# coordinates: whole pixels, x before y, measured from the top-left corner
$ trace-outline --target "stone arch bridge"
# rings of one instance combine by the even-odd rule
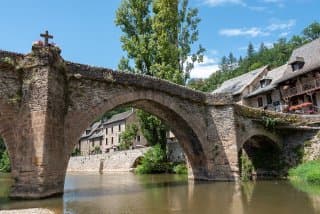
[[[311,118],[300,118],[296,116],[285,116],[272,113],[268,115],[264,112],[235,105],[230,94],[209,94],[196,91],[165,81],[150,77],[125,73],[69,62],[62,59],[60,55],[60,49],[52,46],[44,46],[33,45],[31,53],[24,55],[0,50],[0,134],[3,138],[8,149],[12,167],[12,174],[14,182],[11,192],[11,197],[20,198],[41,198],[63,193],[64,181],[69,158],[72,151],[80,135],[90,123],[105,112],[124,105],[129,105],[142,109],[159,117],[171,128],[186,154],[189,165],[189,178],[193,179],[214,180],[238,180],[240,174],[238,154],[244,143],[254,136],[266,137],[277,143],[282,143],[290,131],[276,134],[265,127],[261,119],[262,115],[274,118],[280,118],[284,129],[289,130],[297,124],[304,125],[313,122]],[[309,127],[300,130],[303,136],[314,135],[315,131]]]

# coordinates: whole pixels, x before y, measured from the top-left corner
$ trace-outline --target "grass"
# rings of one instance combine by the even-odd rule
[[[310,161],[302,164],[295,168],[289,170],[289,179],[294,182],[302,182],[307,184],[320,185],[320,160],[316,160],[314,161]]]

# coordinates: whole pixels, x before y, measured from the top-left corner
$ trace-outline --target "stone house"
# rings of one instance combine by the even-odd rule
[[[320,38],[306,44],[301,47],[294,50],[291,56],[286,69],[282,78],[278,79],[276,83],[283,99],[287,106],[289,112],[302,113],[314,113],[319,112],[320,104]]]
[[[137,124],[137,127],[139,127],[137,118],[135,110],[131,110],[119,114],[113,115],[110,119],[103,121],[102,120],[94,123],[87,129],[83,133],[76,148],[78,148],[82,155],[86,155],[94,153],[106,153],[116,151],[119,149],[120,141],[120,137],[121,133],[125,131],[126,127],[131,124]],[[147,142],[139,129],[137,135],[133,142],[132,148],[146,147]]]
[[[220,87],[213,91],[213,93],[232,93],[234,100],[240,104],[244,104],[244,97],[246,96],[258,88],[259,88],[261,78],[267,74],[268,70],[268,66],[264,66],[260,68],[241,75],[237,77],[228,80],[223,83]]]
[[[271,70],[266,73],[260,80],[260,84],[258,88],[250,93],[248,95],[244,96],[244,101],[242,102],[246,105],[257,108],[263,108],[267,110],[280,111],[282,111],[285,105],[284,101],[282,100],[280,92],[277,88],[277,86],[276,82],[281,78],[282,78],[287,67],[287,64],[284,65],[279,67]]]

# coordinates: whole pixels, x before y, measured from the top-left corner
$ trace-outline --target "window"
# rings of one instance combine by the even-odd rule
[[[106,129],[106,135],[108,135],[108,126]]]
[[[272,104],[272,98],[271,94],[267,94],[266,96],[267,100],[267,104]]]
[[[140,136],[138,134],[137,138],[137,142],[140,142]]]
[[[296,62],[291,65],[292,66],[292,70],[295,71],[296,71],[302,68],[304,64],[303,62]]]
[[[118,127],[120,133],[121,130],[121,125],[119,123]]]
[[[118,143],[120,143],[120,136],[118,136]]]
[[[100,139],[100,143],[99,143],[101,147],[102,145],[102,139]]]
[[[92,141],[92,147],[94,147],[94,141]]]
[[[262,107],[263,105],[263,101],[262,97],[259,97],[258,100],[258,107]]]
[[[113,144],[113,136],[111,139],[111,144]]]
[[[113,125],[111,128],[111,133],[113,133]]]
[[[108,138],[106,138],[105,143],[106,141],[106,145],[108,145]]]

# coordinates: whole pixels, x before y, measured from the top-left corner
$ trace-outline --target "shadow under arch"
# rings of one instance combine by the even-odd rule
[[[281,174],[281,163],[282,153],[281,146],[279,142],[275,141],[274,142],[275,138],[272,139],[267,136],[263,135],[252,135],[243,143],[238,155],[239,156],[240,174],[242,177],[247,176],[253,180],[259,179],[257,180],[272,179],[279,178]]]
[[[198,171],[206,167],[206,160],[205,153],[202,146],[200,137],[196,134],[196,130],[192,127],[191,128],[192,122],[186,120],[182,112],[183,111],[175,111],[180,108],[174,103],[165,103],[155,99],[155,97],[149,98],[141,98],[140,93],[132,94],[126,93],[105,102],[92,108],[85,112],[72,113],[77,116],[77,120],[81,122],[71,128],[72,124],[70,121],[73,119],[72,115],[68,115],[66,120],[70,130],[74,130],[71,132],[66,134],[66,142],[68,146],[66,168],[71,153],[83,131],[99,116],[118,107],[127,106],[131,106],[138,109],[141,109],[159,118],[172,130],[179,142],[183,150],[186,155],[189,166],[188,173],[190,178],[195,178],[194,174],[194,170]],[[72,137],[69,133],[73,133]]]

